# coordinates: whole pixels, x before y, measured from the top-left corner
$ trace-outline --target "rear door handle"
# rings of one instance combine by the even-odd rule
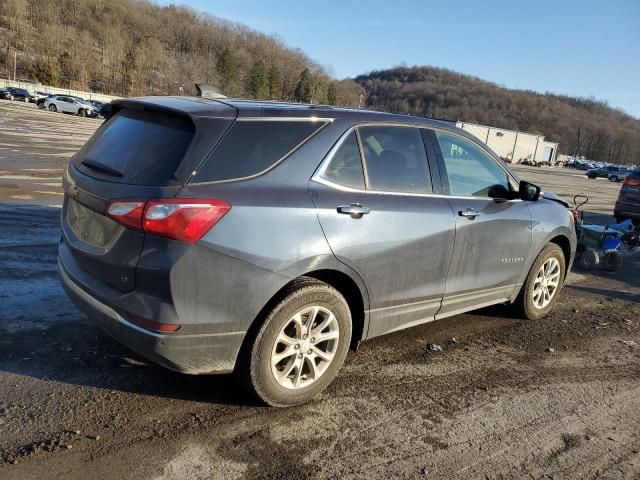
[[[466,210],[457,212],[459,215],[467,218],[471,220],[475,219],[476,217],[480,215],[480,212],[479,212],[472,208],[467,208]]]
[[[361,205],[362,204],[353,203],[349,205],[338,206],[336,211],[340,214],[347,214],[354,218],[360,218],[364,215],[370,213],[370,209]]]

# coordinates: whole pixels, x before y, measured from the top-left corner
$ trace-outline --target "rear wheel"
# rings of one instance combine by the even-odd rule
[[[53,112],[56,112],[57,110],[57,108],[55,104],[50,104],[49,106],[49,110]]]
[[[611,182],[618,182],[618,177],[614,175],[615,176],[611,176],[610,179]]]
[[[287,406],[303,403],[310,400],[324,390],[336,376],[347,354],[352,330],[350,309],[343,296],[331,286],[317,280],[306,278],[292,284],[284,293],[281,301],[271,310],[254,339],[240,370],[241,379],[252,393],[265,403],[272,406]]]
[[[557,244],[551,243],[545,246],[536,259],[531,268],[515,304],[518,311],[523,317],[530,319],[538,319],[548,314],[556,303],[559,292],[563,284],[566,270],[564,254],[561,248]]]
[[[86,117],[87,115],[87,114],[86,110],[82,109],[81,109],[78,111],[78,115],[81,117]]]

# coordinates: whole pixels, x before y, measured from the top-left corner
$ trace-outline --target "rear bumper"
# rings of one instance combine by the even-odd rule
[[[58,262],[58,273],[63,287],[67,294],[76,305],[106,333],[132,350],[152,361],[172,370],[190,374],[228,373],[233,371],[237,356],[246,332],[213,333],[188,335],[174,334],[162,334],[147,330],[130,322],[111,307],[100,301],[85,290],[69,276],[59,257]]]

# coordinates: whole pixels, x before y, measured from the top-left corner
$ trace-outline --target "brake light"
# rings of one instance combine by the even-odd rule
[[[111,218],[128,227],[138,230],[194,244],[209,230],[232,208],[227,202],[217,199],[183,199],[179,198],[143,201],[127,200],[115,200],[110,203],[107,209],[107,213]]]
[[[632,177],[626,177],[624,180],[623,184],[629,186],[640,186],[640,180],[637,179]]]

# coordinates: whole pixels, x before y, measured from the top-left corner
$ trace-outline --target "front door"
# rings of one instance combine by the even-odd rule
[[[431,137],[436,145],[442,180],[449,193],[449,202],[454,212],[456,225],[455,245],[447,279],[445,295],[439,317],[451,315],[474,308],[509,300],[516,289],[531,245],[532,229],[531,215],[527,203],[513,196],[517,188],[513,179],[491,155],[473,141],[451,133],[438,131]]]
[[[432,196],[429,168],[421,135],[417,128],[394,126],[367,126],[347,133],[330,154],[329,158],[310,184],[319,219],[329,244],[336,257],[358,273],[366,285],[370,301],[368,338],[433,319],[440,307],[445,290],[445,279],[452,253],[455,225],[453,213],[446,198]],[[364,170],[360,151],[364,153]]]

